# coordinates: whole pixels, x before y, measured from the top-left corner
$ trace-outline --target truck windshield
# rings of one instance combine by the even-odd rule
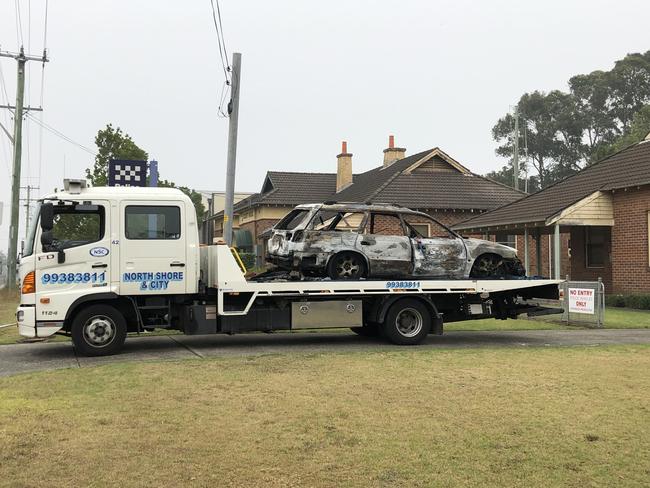
[[[36,232],[37,226],[39,222],[39,218],[41,205],[41,202],[37,202],[33,212],[23,251],[23,256],[29,256],[33,254],[34,250],[34,243]]]

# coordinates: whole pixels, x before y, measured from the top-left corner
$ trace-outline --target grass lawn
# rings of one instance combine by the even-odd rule
[[[650,346],[617,346],[592,348],[568,348],[449,350],[410,350],[384,352],[272,355],[258,357],[119,364],[21,375],[0,379],[0,485],[5,486],[260,486],[639,486],[646,486],[650,475]]]

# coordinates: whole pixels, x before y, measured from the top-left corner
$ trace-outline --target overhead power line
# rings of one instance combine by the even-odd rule
[[[71,144],[76,146],[86,152],[94,156],[96,155],[96,152],[89,148],[75,141],[53,127],[35,117],[31,113],[27,112],[26,117],[53,134]]]
[[[220,11],[219,0],[210,0],[212,11],[212,17],[218,42],[219,52],[222,67],[227,85],[230,84],[231,75],[230,77],[231,68],[228,61],[228,56],[226,48]]]

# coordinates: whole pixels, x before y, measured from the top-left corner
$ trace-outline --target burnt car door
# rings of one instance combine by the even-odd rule
[[[467,264],[467,250],[463,239],[452,231],[434,219],[427,216],[416,214],[406,214],[402,216],[408,231],[410,240],[413,250],[413,275],[432,277],[464,278]]]
[[[365,255],[369,263],[369,275],[374,276],[389,276],[393,277],[411,275],[411,260],[412,252],[410,240],[405,231],[406,230],[398,214],[375,212],[370,212],[357,243],[357,249]]]

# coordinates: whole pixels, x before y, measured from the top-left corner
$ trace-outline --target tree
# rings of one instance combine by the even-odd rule
[[[90,168],[86,169],[86,176],[92,186],[106,186],[108,183],[108,167],[110,160],[114,159],[148,161],[148,153],[135,144],[130,135],[124,132],[119,127],[115,128],[111,124],[107,124],[106,128],[98,131],[95,141],[97,148],[97,153],[92,171]],[[165,180],[159,180],[158,187],[170,187],[177,188],[190,197],[194,205],[198,221],[202,222],[205,212],[201,194],[187,187],[182,186],[176,187],[175,183]]]
[[[523,94],[518,103],[518,108],[520,115],[520,137],[525,133],[530,161],[541,187],[545,187],[550,181],[551,164],[560,152],[559,143],[556,137],[558,114],[552,113],[553,108],[559,106],[555,102],[559,95],[547,94],[537,91],[530,94]],[[512,159],[514,155],[514,118],[513,114],[507,114],[498,121],[492,130],[493,139],[502,144],[496,148],[496,155]],[[525,161],[525,148],[520,138],[519,152],[519,161]],[[512,169],[512,160],[508,164]],[[512,185],[512,177],[509,184]]]
[[[125,133],[118,127],[115,130],[111,124],[107,124],[105,129],[98,131],[95,141],[98,150],[95,158],[95,162],[92,170],[86,168],[86,176],[93,186],[106,186],[108,182],[107,174],[109,161],[113,159],[148,161],[148,153],[136,145],[129,135]]]
[[[621,126],[621,134],[629,130],[635,115],[642,107],[650,102],[650,50],[643,54],[637,53],[628,54],[625,58],[616,62],[614,67],[609,74],[610,80],[612,110]]]
[[[650,105],[646,105],[636,113],[632,120],[629,130],[623,134],[610,144],[601,146],[598,151],[594,152],[592,161],[595,162],[600,160],[641,141],[650,133]]]
[[[644,136],[646,114],[644,107],[650,103],[650,50],[643,54],[633,53],[616,62],[612,70],[573,76],[569,81],[569,93],[556,90],[547,93],[536,91],[522,95],[517,105],[520,116],[520,127],[527,137],[529,154],[541,188],[573,174],[592,162],[616,151],[627,143],[635,142]],[[496,154],[512,160],[514,149],[514,118],[510,113],[498,120],[492,130],[493,139],[500,144],[496,149]],[[489,175],[494,178],[502,178],[513,165],[510,161],[504,168]],[[520,141],[520,161],[523,154],[524,148]]]

